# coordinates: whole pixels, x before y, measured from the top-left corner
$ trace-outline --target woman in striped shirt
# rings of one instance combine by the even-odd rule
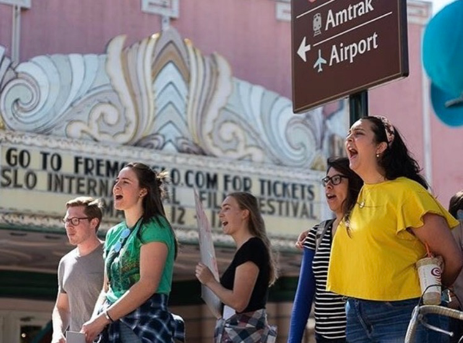
[[[349,162],[347,158],[328,159],[328,168],[326,177],[322,179],[325,190],[328,205],[336,217],[330,220],[322,222],[303,234],[297,245],[304,248],[304,253],[300,273],[299,281],[295,297],[291,319],[288,343],[301,343],[314,298],[315,296],[315,335],[317,343],[328,342],[335,343],[346,342],[345,337],[346,318],[345,311],[345,303],[341,296],[326,291],[326,282],[332,242],[338,223],[347,215],[355,203],[362,184],[361,180],[349,167]]]

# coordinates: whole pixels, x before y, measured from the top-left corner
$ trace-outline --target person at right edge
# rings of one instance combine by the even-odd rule
[[[459,221],[459,225],[452,232],[461,250],[463,251],[463,189],[450,198],[449,208],[449,212]],[[452,300],[449,307],[463,311],[463,271],[460,273],[453,286],[453,294],[451,297]],[[450,318],[450,330],[455,334],[450,339],[450,343],[458,343],[461,336],[463,336],[463,321],[456,319]]]
[[[443,260],[442,284],[447,287],[453,284],[463,266],[463,256],[449,228],[458,226],[458,221],[429,193],[427,183],[421,175],[418,163],[413,159],[397,129],[384,117],[367,116],[355,122],[350,129],[345,144],[351,169],[361,177],[364,183],[351,214],[340,222],[333,243],[326,289],[347,297],[346,308],[347,323],[346,328],[346,340],[351,343],[373,342],[378,343],[403,343],[412,312],[422,294],[415,262],[426,256],[427,249],[436,256],[441,256]],[[416,334],[418,343],[435,343],[449,341],[447,336],[433,331],[420,324]]]

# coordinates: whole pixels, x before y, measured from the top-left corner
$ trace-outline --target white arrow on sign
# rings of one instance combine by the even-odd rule
[[[306,56],[306,52],[310,51],[311,47],[310,44],[306,45],[306,37],[304,37],[299,47],[297,52],[298,54],[305,63],[307,61]]]

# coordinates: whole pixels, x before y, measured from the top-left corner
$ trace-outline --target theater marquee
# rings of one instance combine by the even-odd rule
[[[205,209],[213,228],[220,232],[220,224],[218,218],[218,210],[221,202],[227,193],[235,191],[248,191],[257,196],[269,231],[273,235],[296,235],[302,230],[314,224],[327,214],[319,181],[322,175],[318,172],[292,169],[253,163],[224,160],[210,157],[181,154],[169,154],[144,148],[128,147],[99,144],[93,142],[19,133],[0,131],[1,152],[0,181],[0,212],[4,215],[16,216],[16,224],[26,227],[32,223],[30,218],[41,217],[57,219],[51,223],[58,223],[65,210],[64,203],[75,196],[86,195],[101,198],[105,201],[105,220],[108,227],[122,219],[122,214],[114,210],[111,193],[114,180],[121,168],[129,161],[142,161],[157,170],[168,169],[171,181],[170,196],[166,203],[169,219],[176,228],[187,230],[196,230],[195,208],[193,188],[197,188]]]

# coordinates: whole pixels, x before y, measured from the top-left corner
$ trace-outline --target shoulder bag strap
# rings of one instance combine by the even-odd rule
[[[314,251],[317,251],[321,241],[326,233],[333,220],[325,220],[318,225],[316,236],[316,250]]]

